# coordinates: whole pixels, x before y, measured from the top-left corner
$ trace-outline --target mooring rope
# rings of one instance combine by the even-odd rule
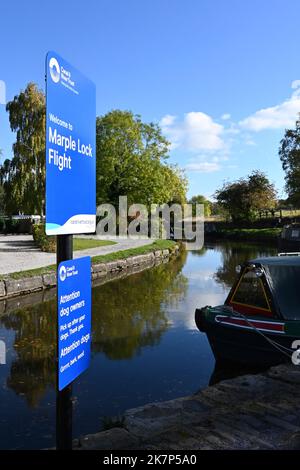
[[[256,326],[243,314],[239,312],[235,312],[235,313],[239,314],[236,316],[241,316],[252,329],[263,337],[264,339],[281,353],[285,355],[291,360],[291,354],[288,353],[283,350],[286,350],[292,353],[295,351],[291,348],[288,348],[267,337],[263,332],[256,328]],[[226,305],[226,309],[230,310],[230,311],[232,315],[234,311],[231,307],[227,306]],[[222,308],[224,311],[224,306],[218,306],[213,309],[221,310]],[[221,322],[226,320],[224,319],[225,320],[221,320]]]

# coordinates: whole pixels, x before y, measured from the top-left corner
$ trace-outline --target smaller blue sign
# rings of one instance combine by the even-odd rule
[[[88,368],[90,360],[91,340],[91,257],[83,257],[77,259],[65,261],[59,264],[57,276],[58,280],[58,388],[60,392],[63,389]]]

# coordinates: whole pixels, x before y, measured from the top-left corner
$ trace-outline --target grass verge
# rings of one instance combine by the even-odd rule
[[[227,239],[256,241],[267,240],[273,240],[275,241],[281,232],[282,228],[264,228],[260,229],[224,229],[220,231],[221,238]]]
[[[73,241],[73,250],[76,251],[92,248],[103,246],[113,245],[117,243],[112,241],[106,240],[85,239],[81,238],[74,238]]]
[[[158,250],[169,249],[173,249],[176,243],[170,240],[155,240],[152,244],[146,245],[140,247],[114,252],[109,254],[101,255],[96,256],[92,257],[92,264],[96,263],[107,262],[123,259],[133,256],[150,253]],[[14,279],[20,279],[44,274],[48,274],[54,272],[56,268],[55,264],[44,267],[11,273],[7,275],[1,275],[0,279],[5,279],[9,278]]]

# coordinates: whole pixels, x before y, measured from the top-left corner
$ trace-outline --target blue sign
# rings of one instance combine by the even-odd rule
[[[95,85],[76,69],[54,52],[48,52],[46,59],[46,234],[51,235],[89,233],[95,231],[96,213],[96,142],[96,96]]]
[[[84,371],[88,368],[90,360],[91,338],[91,257],[83,257],[77,259],[65,261],[59,264],[57,276],[58,280],[58,296],[57,300],[58,304],[58,388],[59,392],[69,384]]]

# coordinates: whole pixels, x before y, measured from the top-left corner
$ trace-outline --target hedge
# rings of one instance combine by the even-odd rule
[[[49,252],[55,252],[56,250],[56,237],[54,236],[47,236],[45,232],[45,224],[34,224],[32,227],[33,238],[36,243],[42,251]]]

